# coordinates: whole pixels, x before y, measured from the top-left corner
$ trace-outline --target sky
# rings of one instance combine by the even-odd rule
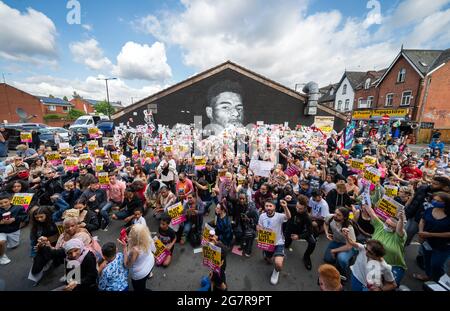
[[[106,98],[105,82],[101,78],[117,78],[109,82],[110,101],[121,101],[125,106],[130,104],[212,67],[229,60],[292,88],[297,84],[315,80],[321,86],[338,82],[345,70],[356,71],[377,70],[388,67],[400,50],[402,43],[405,49],[450,49],[450,0],[205,0],[135,0],[131,1],[111,0],[0,0],[0,70],[6,82],[34,95],[66,97],[70,98],[74,91],[85,98],[102,100]]]

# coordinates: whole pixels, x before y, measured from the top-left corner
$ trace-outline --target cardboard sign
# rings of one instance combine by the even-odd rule
[[[387,196],[391,197],[392,198],[396,196],[397,196],[398,192],[398,187],[396,186],[389,185],[385,185],[384,188]]]
[[[99,133],[99,129],[96,127],[92,127],[88,129],[89,137],[90,138],[98,138],[100,136]]]
[[[92,163],[93,162],[90,154],[88,153],[82,153],[84,154],[80,154],[78,161],[80,164],[87,165]]]
[[[214,230],[214,228],[207,223],[205,223],[204,228],[202,234],[202,239],[201,244],[202,246],[207,244],[209,240],[209,234],[211,230]]]
[[[34,195],[33,193],[16,193],[13,197],[11,203],[13,205],[19,205],[24,207],[25,211],[27,211]]]
[[[69,143],[61,143],[59,144],[59,148],[58,150],[62,153],[70,153],[70,147]]]
[[[211,243],[206,243],[208,244],[203,245],[202,249],[203,261],[203,265],[204,265],[210,268],[219,273],[220,273],[221,259],[221,248],[216,246]]]
[[[205,168],[206,162],[206,158],[201,156],[195,156],[194,159],[195,169],[198,170],[203,170]]]
[[[95,150],[98,146],[98,141],[94,140],[95,141],[88,141],[87,144],[89,152],[94,153]]]
[[[183,207],[180,201],[177,203],[167,208],[167,212],[169,216],[171,219],[171,224],[174,225],[180,224],[186,221],[186,217],[183,213]]]
[[[384,220],[391,217],[396,217],[399,211],[404,209],[404,206],[393,199],[385,195],[379,202],[377,208],[376,206],[375,212],[378,216]]]
[[[156,250],[154,253],[155,258],[157,265],[162,265],[166,259],[170,254],[170,252],[162,242],[163,241],[159,240],[156,236],[153,238],[155,245]]]
[[[274,167],[274,163],[269,161],[264,161],[256,160],[252,159],[250,163],[249,168],[252,172],[253,170],[254,175],[264,177],[270,177],[270,172],[273,167]]]
[[[259,229],[257,235],[257,247],[261,249],[269,252],[273,252],[275,248],[276,235],[274,231],[265,229]]]
[[[94,151],[95,157],[105,157],[105,149],[101,147],[96,147]]]
[[[21,132],[20,134],[20,138],[22,143],[31,143],[32,141],[32,133],[30,132]]]
[[[59,152],[47,152],[46,155],[46,160],[51,163],[51,164],[55,166],[60,164],[62,163],[61,158],[61,156]]]
[[[355,170],[357,171],[361,171],[364,170],[364,160],[360,159],[352,158],[350,162],[350,167]]]
[[[78,170],[78,158],[70,157],[69,157],[64,160],[64,167],[66,171],[74,171]]]
[[[367,167],[364,171],[364,178],[374,184],[375,184],[380,181],[380,178],[381,174],[379,170],[375,168],[371,167]]]
[[[375,157],[369,156],[365,156],[364,159],[364,164],[366,164],[370,166],[372,166],[376,165],[377,159]]]
[[[102,189],[108,189],[109,187],[109,176],[107,172],[101,172],[97,174],[99,175],[98,176],[99,184],[100,184]]]

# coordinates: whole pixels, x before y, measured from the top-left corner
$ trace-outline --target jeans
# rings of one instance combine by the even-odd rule
[[[418,223],[412,218],[413,219],[408,219],[406,225],[405,229],[407,234],[407,239],[405,243],[405,246],[408,246],[411,242],[414,237],[417,233],[419,229],[418,227]]]
[[[450,246],[445,249],[432,249],[431,251],[423,249],[425,268],[426,275],[435,281],[439,280],[445,272],[444,265],[450,256]]]
[[[351,273],[351,290],[354,291],[368,291],[367,287],[363,284],[355,277],[353,273]]]
[[[345,275],[349,267],[349,263],[352,258],[356,253],[353,248],[347,251],[338,253],[335,259],[332,255],[330,250],[335,249],[345,245],[345,243],[341,243],[333,241],[331,241],[328,246],[325,252],[324,256],[324,260],[326,263],[335,264],[337,261],[337,267],[341,274]]]
[[[104,228],[110,223],[109,214],[110,211],[113,206],[113,204],[112,202],[108,202],[101,208],[100,213],[101,216],[104,221],[103,228]]]
[[[399,266],[392,266],[392,272],[394,276],[395,281],[398,287],[400,284],[403,278],[405,273],[405,269]]]

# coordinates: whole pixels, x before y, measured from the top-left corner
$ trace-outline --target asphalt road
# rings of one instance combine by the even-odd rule
[[[256,248],[256,242],[254,246],[252,256],[248,258],[233,254],[229,254],[227,258],[227,267],[226,271],[229,290],[236,291],[267,291],[271,290],[294,291],[314,291],[319,290],[317,283],[317,268],[322,263],[322,259],[327,243],[326,237],[321,236],[316,249],[312,255],[313,267],[311,271],[306,270],[301,260],[307,242],[299,241],[294,241],[291,252],[287,251],[285,266],[280,276],[279,283],[275,286],[271,285],[269,281],[273,268],[262,259],[262,251]],[[200,280],[202,276],[207,275],[208,269],[202,265],[202,253],[194,253],[192,246],[187,243],[183,246],[176,244],[172,264],[167,268],[156,267],[153,271],[154,276],[147,281],[147,286],[153,290],[168,291],[196,291],[200,286]],[[20,246],[13,250],[8,250],[8,255],[12,262],[7,265],[0,266],[0,280],[5,281],[5,291],[46,291],[54,289],[62,285],[58,280],[63,274],[63,266],[48,271],[38,286],[33,287],[34,282],[27,279],[32,260],[29,256],[29,235],[30,225],[22,229]],[[414,260],[417,250],[417,245],[413,245],[406,249],[407,262],[409,269],[402,283],[412,290],[421,290],[422,284],[411,277],[412,273],[420,271]],[[100,238],[100,244],[115,240],[119,235],[121,221],[113,221],[108,232],[98,231],[94,233]],[[146,217],[151,232],[157,231],[157,224],[150,211]]]

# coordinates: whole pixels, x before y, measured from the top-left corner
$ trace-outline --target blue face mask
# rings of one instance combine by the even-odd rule
[[[439,202],[435,200],[431,200],[433,201],[431,203],[433,207],[438,208],[443,208],[445,207],[445,203],[443,202]]]

